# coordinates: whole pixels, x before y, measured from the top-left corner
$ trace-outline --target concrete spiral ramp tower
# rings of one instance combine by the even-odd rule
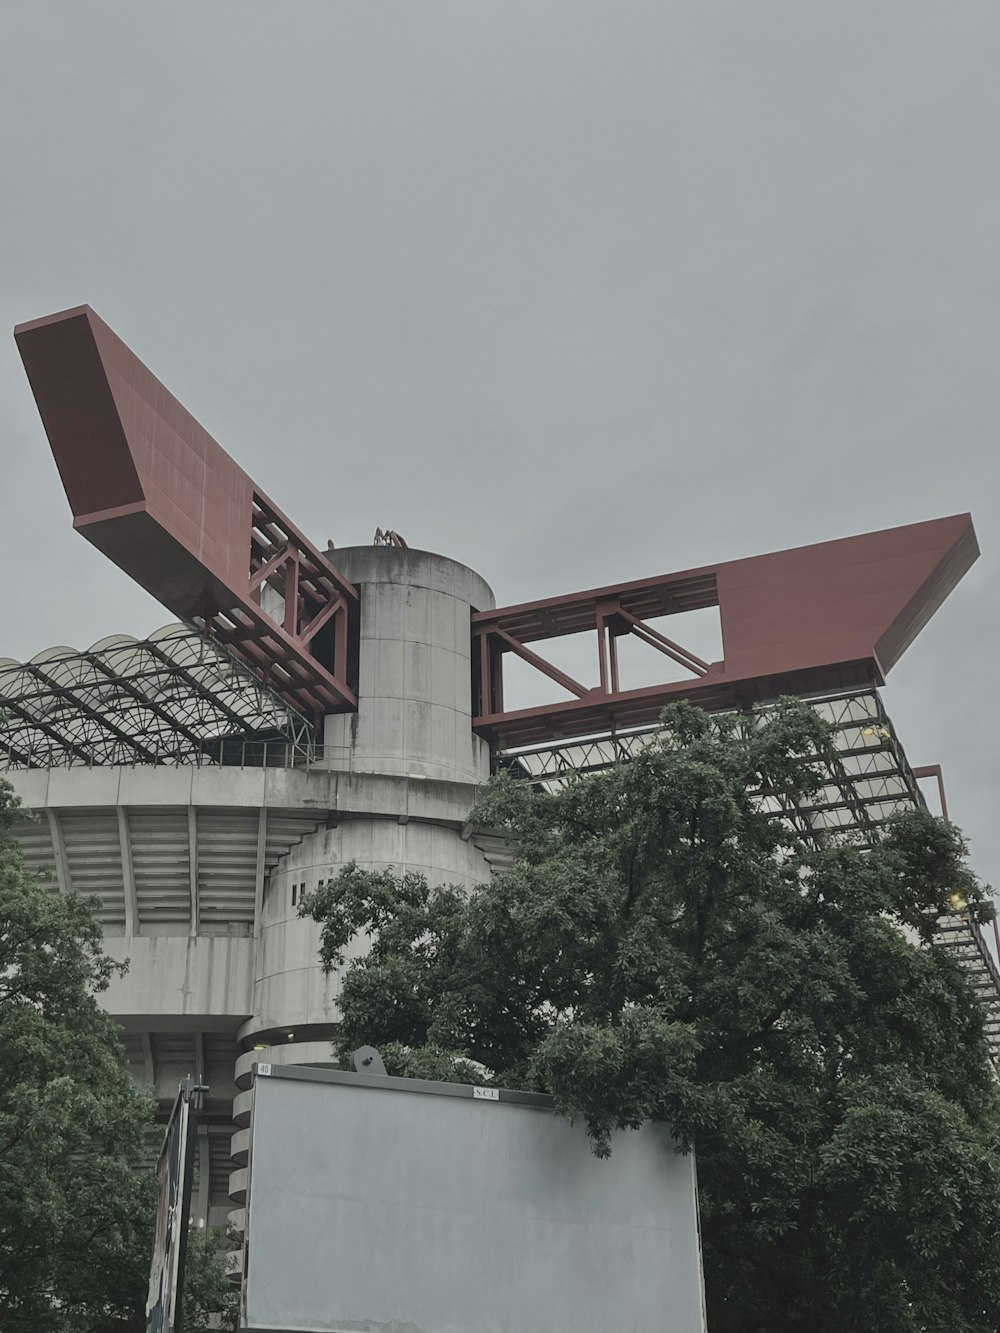
[[[390,547],[367,547],[337,552],[338,565],[359,589],[361,604],[358,713],[327,716],[321,765],[308,774],[314,797],[327,811],[323,826],[301,839],[278,864],[268,880],[260,916],[252,1015],[238,1030],[245,1053],[237,1061],[236,1121],[246,1123],[250,1069],[254,1059],[322,1065],[329,1062],[339,979],[318,969],[318,926],[297,916],[300,900],[351,861],[363,867],[418,871],[432,883],[456,883],[471,889],[490,875],[490,863],[466,829],[478,784],[489,775],[489,751],[471,728],[470,618],[472,609],[493,606],[492,593],[482,579],[461,564],[426,552]],[[232,1181],[233,1198],[242,1200],[245,1139],[242,1129],[232,1141],[237,1168]]]

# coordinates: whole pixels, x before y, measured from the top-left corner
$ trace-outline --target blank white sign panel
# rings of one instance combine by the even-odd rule
[[[276,1068],[255,1083],[249,1180],[245,1309],[247,1330],[288,1333],[704,1333],[694,1161],[676,1152],[669,1134],[659,1125],[615,1136],[610,1160],[594,1158],[584,1129],[557,1118],[541,1099],[516,1100],[517,1094],[484,1095],[444,1085]]]

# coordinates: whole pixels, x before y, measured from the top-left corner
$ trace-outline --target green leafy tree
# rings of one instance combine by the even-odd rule
[[[456,887],[429,887],[420,875],[365,872],[352,865],[305,901],[302,912],[320,922],[323,967],[343,968],[341,1054],[366,1042],[380,1046],[391,1072],[476,1080],[549,1091],[562,1115],[586,1123],[597,1154],[609,1154],[612,1134],[652,1118],[672,1126],[682,1148],[697,1151],[711,1333],[996,1333],[1000,1303],[1000,1164],[997,1097],[978,1008],[954,963],[932,941],[951,894],[960,893],[976,921],[991,917],[986,892],[965,864],[963,839],[954,827],[919,811],[892,819],[871,851],[811,842],[763,811],[755,793],[807,804],[821,783],[817,761],[831,740],[813,709],[785,700],[775,711],[753,719],[711,719],[686,704],[667,709],[663,738],[630,762],[547,795],[505,778],[493,782],[475,816],[482,825],[505,831],[517,853],[514,866],[470,896]],[[371,951],[345,965],[345,945],[359,932],[370,937]]]
[[[131,1333],[143,1327],[156,1187],[153,1176],[139,1166],[149,1136],[151,1106],[134,1088],[122,1063],[118,1029],[96,1000],[118,967],[104,956],[93,901],[75,894],[55,895],[26,871],[10,829],[20,810],[9,784],[0,780],[0,1265],[0,1327],[11,1333]]]
[[[182,1314],[182,1333],[207,1333],[215,1328],[222,1333],[237,1333],[239,1325],[239,1292],[226,1275],[225,1252],[239,1247],[238,1236],[216,1229],[192,1229],[189,1233],[186,1257]]]

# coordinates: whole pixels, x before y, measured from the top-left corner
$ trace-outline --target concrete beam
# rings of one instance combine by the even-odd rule
[[[47,806],[46,811],[53,847],[53,857],[56,871],[57,881],[60,893],[68,893],[72,888],[61,825],[57,811]]]
[[[198,1031],[193,1034],[194,1042],[194,1050],[195,1080],[196,1084],[201,1085],[205,1084],[205,1068],[203,1034]]]
[[[155,1090],[155,1068],[153,1059],[151,1039],[149,1032],[144,1031],[140,1034],[143,1056],[146,1082],[151,1090]]]
[[[199,896],[197,819],[196,810],[193,805],[188,807],[188,842],[189,864],[190,908],[190,925],[189,934],[194,937],[198,933],[200,917]]]
[[[211,1169],[210,1137],[208,1124],[203,1122],[197,1127],[198,1157],[198,1188],[195,1206],[196,1226],[205,1227],[208,1223],[210,1201]]]
[[[126,809],[119,805],[116,809],[118,825],[124,896],[125,922],[125,933],[128,938],[139,934],[140,924],[129,830]]]
[[[261,807],[259,811],[258,823],[253,934],[255,939],[259,937],[263,907],[263,901],[266,864],[267,807]]]

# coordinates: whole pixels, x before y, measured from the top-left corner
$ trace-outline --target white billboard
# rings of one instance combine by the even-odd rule
[[[554,1115],[550,1098],[534,1095],[370,1075],[260,1065],[255,1079],[249,1169],[243,1327],[253,1333],[705,1333],[694,1160],[678,1153],[665,1127],[654,1125],[614,1136],[611,1159],[594,1158],[585,1131]]]

